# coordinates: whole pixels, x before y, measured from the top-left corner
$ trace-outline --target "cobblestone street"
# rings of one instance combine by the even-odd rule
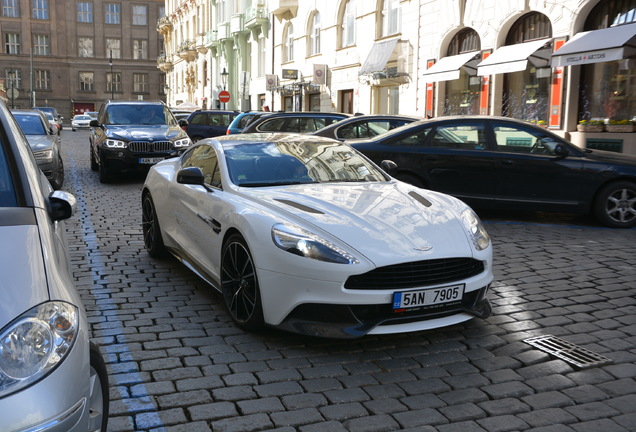
[[[111,386],[110,431],[245,432],[271,430],[282,432],[478,431],[526,431],[627,432],[636,431],[636,230],[601,229],[588,219],[556,215],[482,215],[495,247],[495,282],[490,292],[494,315],[440,330],[398,335],[372,336],[347,341],[312,338],[271,330],[260,333],[246,333],[235,326],[226,312],[221,296],[175,259],[150,259],[142,244],[140,193],[144,176],[132,176],[110,184],[100,184],[96,173],[90,170],[88,132],[62,131],[66,181],[64,189],[77,196],[77,213],[67,224],[75,277],[89,316],[93,339],[101,348],[108,366]],[[550,334],[612,360],[608,363],[582,369],[525,343],[525,339]]]

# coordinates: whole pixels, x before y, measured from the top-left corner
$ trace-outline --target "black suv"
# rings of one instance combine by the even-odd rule
[[[191,113],[186,119],[189,124],[184,128],[194,143],[201,139],[225,135],[230,124],[239,113],[234,111],[212,110],[198,110]]]
[[[186,132],[182,129],[169,109],[163,102],[139,101],[111,101],[104,104],[100,109],[97,120],[91,120],[90,151],[91,169],[99,172],[99,178],[102,183],[107,182],[113,178],[116,173],[148,168],[152,165],[164,159],[178,155],[183,150],[193,144]]]

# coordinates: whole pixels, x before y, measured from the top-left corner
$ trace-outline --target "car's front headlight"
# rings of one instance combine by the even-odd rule
[[[490,244],[490,238],[478,216],[470,209],[465,209],[461,215],[461,219],[467,230],[476,249],[480,251],[486,249]]]
[[[70,351],[77,336],[79,323],[79,311],[76,307],[68,303],[56,301],[42,304],[28,311],[0,332],[0,398],[17,391],[40,379],[54,369]]]
[[[360,261],[350,254],[328,241],[300,227],[277,224],[272,229],[272,238],[276,246],[288,252],[301,256],[327,262],[345,264],[358,264]]]
[[[36,160],[36,161],[40,162],[44,161],[45,162],[51,162],[53,159],[53,150],[51,149],[45,149],[47,150],[42,150],[34,151],[33,154]]]
[[[190,146],[192,143],[193,142],[189,139],[191,138],[185,138],[183,139],[182,139],[174,141],[174,146],[175,148],[186,147]]]
[[[109,148],[124,148],[128,147],[126,142],[119,140],[109,139],[104,142],[105,146]]]

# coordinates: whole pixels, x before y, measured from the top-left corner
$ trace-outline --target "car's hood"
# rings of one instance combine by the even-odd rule
[[[628,165],[636,167],[636,156],[628,155],[626,154],[600,150],[589,150],[584,152],[584,154],[587,159],[597,162],[620,164]]]
[[[116,126],[112,125],[108,127],[108,134],[109,138],[121,139],[127,141],[143,140],[144,141],[158,141],[173,140],[179,138],[184,138],[188,135],[179,126],[157,125],[134,125]]]
[[[56,137],[49,135],[26,135],[27,140],[33,151],[45,150],[52,147]]]
[[[371,261],[426,259],[427,256],[443,257],[448,256],[473,256],[473,251],[462,223],[457,216],[467,207],[460,201],[445,195],[417,188],[400,182],[359,184],[345,183],[303,185],[255,189],[241,188],[242,192],[282,213],[290,215],[290,219],[306,227],[308,223],[333,235],[351,247],[359,250]]]
[[[49,298],[39,233],[36,225],[17,225],[13,226],[0,226],[0,262],[2,277],[0,277],[0,295],[2,299],[0,303],[0,328],[4,327],[11,321],[34,306],[50,299]]]

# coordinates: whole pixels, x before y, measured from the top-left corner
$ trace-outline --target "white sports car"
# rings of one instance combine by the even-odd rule
[[[492,281],[492,246],[488,235],[475,213],[460,200],[395,180],[350,146],[330,139],[304,135],[270,134],[244,134],[205,139],[178,156],[151,167],[142,191],[142,214],[144,245],[153,258],[170,252],[222,294],[233,321],[244,330],[256,330],[267,325],[294,332],[326,337],[351,338],[371,334],[410,332],[450,325],[478,317],[487,318],[492,310],[486,294]],[[396,168],[394,163],[385,160],[383,167],[390,172]]]

